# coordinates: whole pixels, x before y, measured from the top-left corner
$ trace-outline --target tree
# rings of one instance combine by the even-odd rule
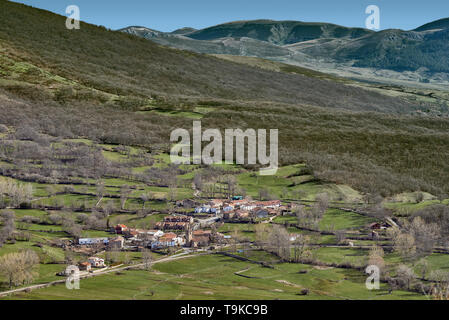
[[[224,182],[227,186],[227,192],[228,190],[227,196],[230,197],[234,196],[235,194],[236,187],[237,183],[235,176],[231,175],[226,175],[224,179]]]
[[[400,265],[397,269],[397,276],[399,280],[403,283],[409,291],[413,282],[416,278],[416,275],[413,270],[409,267],[405,265]]]
[[[120,251],[119,251],[116,249],[112,249],[107,251],[106,250],[105,259],[105,260],[112,264],[120,262],[121,258],[120,255]]]
[[[241,233],[237,228],[233,230],[231,238],[232,240],[232,246],[233,252],[237,252],[237,246],[238,244],[241,240]]]
[[[109,201],[105,204],[107,205],[103,208],[103,211],[106,217],[108,217],[114,212],[115,208],[114,202],[113,201]]]
[[[196,173],[193,180],[194,186],[196,190],[201,191],[203,190],[203,181],[201,173]]]
[[[15,229],[15,222],[14,224],[15,218],[15,213],[10,210],[6,210],[1,213],[1,218],[3,222],[3,226],[0,230],[0,247],[11,237]]]
[[[142,252],[142,259],[144,266],[144,267],[146,270],[150,270],[152,261],[153,261],[153,257],[152,256],[151,251],[145,248],[144,248]]]
[[[177,195],[177,187],[176,183],[170,183],[169,185],[168,200],[170,201],[174,201],[176,199]]]
[[[76,263],[78,259],[72,250],[65,250],[64,253],[64,260],[65,264],[70,265],[72,265]]]
[[[416,202],[419,203],[423,201],[424,199],[424,194],[422,192],[418,192],[416,195]]]
[[[82,227],[76,223],[74,221],[72,218],[65,217],[62,223],[63,229],[63,230],[71,236],[75,238],[79,238],[81,235],[82,231]]]
[[[284,187],[281,192],[282,197],[285,201],[286,198],[287,200],[289,196],[289,192],[288,188]]]
[[[422,258],[416,263],[415,267],[422,279],[426,279],[426,276],[429,271],[430,271],[430,267],[428,262],[425,258]]]
[[[259,200],[269,200],[270,198],[270,194],[268,189],[264,187],[264,188],[259,189]]]
[[[301,259],[307,258],[311,256],[310,244],[311,240],[309,236],[302,234],[297,234],[295,239],[292,244],[293,246],[293,258],[295,262],[297,262],[301,261]]]
[[[31,283],[37,274],[37,272],[35,272],[35,268],[39,262],[39,258],[35,252],[31,250],[26,250],[19,252],[11,253],[4,255],[0,258],[0,273],[6,278],[8,282],[10,287]]]
[[[270,233],[268,224],[257,224],[255,227],[255,233],[256,243],[259,247],[263,249],[266,248],[267,244],[268,244],[269,234]]]
[[[150,193],[145,193],[141,194],[140,198],[143,204],[142,209],[145,210],[146,208],[146,204],[152,197]]]
[[[297,221],[298,225],[303,225],[305,224],[305,220],[307,217],[307,213],[304,206],[303,205],[299,205],[294,208],[293,212],[296,216],[297,217]]]
[[[130,264],[131,262],[131,256],[129,252],[124,252],[123,257],[123,263],[126,264]]]
[[[436,270],[431,272],[430,277],[434,282],[432,284],[430,291],[431,296],[436,300],[449,300],[449,273],[445,271],[441,270]]]
[[[392,239],[393,243],[393,247],[394,251],[398,253],[401,256],[406,259],[410,259],[415,256],[416,250],[415,240],[413,236],[409,234],[402,232],[398,227],[392,227],[387,230],[387,235]]]
[[[0,181],[0,195],[6,195],[9,197],[11,206],[18,207],[23,204],[29,204],[32,199],[33,193],[32,185],[28,184],[18,183],[13,180],[6,180],[4,181]]]
[[[411,259],[415,256],[416,252],[416,248],[415,241],[414,237],[412,235],[403,233],[399,233],[393,240],[394,244],[394,250],[398,253],[404,258],[407,259]]]
[[[322,212],[324,213],[328,208],[329,204],[329,195],[326,193],[319,193],[321,194],[317,194],[315,200],[318,205],[318,209]]]
[[[337,243],[341,243],[345,241],[346,237],[346,234],[344,230],[337,230],[336,232],[335,230],[335,235]]]
[[[290,257],[290,242],[289,235],[286,229],[279,225],[273,225],[270,235],[269,239],[269,243],[270,251],[276,253],[281,259],[288,260]]]
[[[131,192],[131,190],[129,186],[127,185],[122,185],[120,191],[120,199],[121,209],[124,210],[125,208],[126,202]]]
[[[378,267],[382,274],[385,270],[384,254],[384,250],[379,246],[373,245],[369,252],[368,265],[374,265]]]
[[[411,223],[405,223],[404,228],[415,240],[417,252],[419,256],[423,256],[431,254],[433,250],[436,243],[440,237],[441,233],[440,227],[435,223],[427,223],[420,217],[418,216],[413,219]]]

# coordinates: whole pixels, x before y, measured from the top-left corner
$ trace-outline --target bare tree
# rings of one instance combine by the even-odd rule
[[[150,270],[152,261],[153,261],[153,257],[152,256],[151,251],[145,248],[144,248],[142,252],[142,259],[144,266],[144,267],[146,270]]]
[[[430,266],[428,262],[425,258],[421,258],[415,265],[415,268],[419,274],[422,279],[426,279],[426,276],[430,270]]]
[[[291,254],[290,251],[290,242],[289,235],[286,229],[279,225],[274,225],[270,234],[269,240],[271,251],[277,254],[281,259],[288,260]]]
[[[62,223],[63,228],[66,233],[75,238],[79,238],[81,235],[82,231],[82,227],[76,223],[75,222],[72,218],[65,217]]]
[[[257,224],[255,227],[256,240],[256,244],[261,248],[263,249],[266,248],[267,244],[268,244],[269,234],[270,233],[268,224]]]
[[[105,260],[109,262],[110,264],[114,264],[120,262],[121,258],[120,250],[119,252],[116,248],[106,251],[105,258]]]
[[[415,240],[413,236],[409,234],[401,232],[398,228],[390,228],[388,231],[388,235],[392,238],[394,250],[396,252],[405,259],[412,259],[416,253],[416,249]]]
[[[335,235],[337,243],[343,243],[346,239],[346,234],[344,230],[337,230],[336,232],[335,230]]]
[[[309,258],[312,254],[310,246],[310,242],[311,240],[309,236],[302,234],[297,234],[292,244],[293,248],[293,258],[295,262],[298,262],[305,258]]]
[[[416,278],[416,274],[414,273],[413,269],[405,265],[399,265],[397,269],[397,275],[398,279],[402,282],[407,289],[410,290],[411,286]]]
[[[449,273],[446,271],[440,270],[431,271],[430,278],[434,281],[429,291],[434,300],[449,300]]]
[[[426,223],[420,216],[413,218],[412,222],[404,224],[404,228],[415,240],[415,242],[418,256],[423,256],[431,254],[433,250],[436,243],[440,237],[441,233],[440,227],[435,223]]]
[[[324,212],[328,209],[329,205],[329,195],[326,193],[319,193],[321,194],[317,194],[315,200],[318,205],[318,209],[322,212]]]
[[[176,183],[170,183],[169,186],[168,200],[170,201],[174,201],[176,199],[177,195],[177,187]]]
[[[201,191],[203,190],[203,181],[201,173],[196,173],[193,180],[194,186],[196,190]]]
[[[259,200],[269,200],[270,198],[270,194],[268,189],[266,188],[263,188],[259,189]]]
[[[151,199],[151,195],[148,193],[144,193],[140,195],[140,198],[142,202],[142,209],[145,210],[146,208],[146,203]]]
[[[4,255],[0,258],[0,273],[6,278],[8,282],[10,287],[15,286],[31,283],[37,274],[35,271],[35,268],[39,262],[39,258],[35,252],[31,250],[26,250],[19,252],[11,253]]]
[[[14,224],[15,218],[15,213],[10,210],[6,210],[1,213],[1,218],[3,223],[3,227],[0,230],[0,247],[11,237],[15,229],[15,222]]]
[[[224,183],[227,187],[227,197],[231,197],[235,195],[236,188],[237,184],[237,180],[236,180],[235,176],[229,174],[224,176]]]
[[[304,225],[305,220],[307,219],[307,215],[305,207],[303,205],[299,205],[294,208],[293,212],[296,216],[297,217],[297,221],[298,225]]]
[[[126,202],[131,192],[131,190],[129,186],[127,185],[122,185],[121,189],[120,190],[120,201],[121,209],[124,210],[125,208]]]
[[[385,267],[384,254],[384,250],[379,246],[373,245],[369,252],[368,263],[368,265],[374,265],[378,267],[381,273],[385,272]]]

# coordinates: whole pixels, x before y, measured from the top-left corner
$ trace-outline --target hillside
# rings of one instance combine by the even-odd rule
[[[445,19],[440,19],[423,25],[415,29],[414,31],[420,32],[423,31],[435,30],[440,29],[448,29],[449,27],[449,18],[443,18]]]
[[[0,122],[12,130],[23,128],[29,136],[36,132],[66,139],[86,138],[102,143],[142,146],[151,150],[168,151],[170,131],[177,127],[191,128],[193,119],[203,119],[204,127],[217,128],[280,128],[280,162],[286,165],[306,162],[313,170],[316,178],[349,185],[359,191],[389,195],[405,191],[427,191],[435,195],[449,192],[449,180],[444,173],[449,171],[447,160],[449,147],[447,106],[429,102],[433,93],[425,94],[422,100],[405,96],[397,92],[386,94],[378,90],[364,89],[357,85],[299,68],[277,65],[271,69],[168,48],[134,36],[83,23],[78,31],[65,29],[65,18],[48,12],[5,1],[0,1],[0,17],[4,23],[0,24],[1,66],[0,90],[1,110]],[[438,110],[439,117],[432,116]]]
[[[135,95],[142,97],[163,97],[170,100],[219,98],[217,99],[273,101],[288,103],[296,103],[359,110],[368,110],[390,112],[401,112],[413,106],[400,100],[322,80],[309,78],[295,74],[275,73],[232,63],[211,57],[167,48],[120,32],[113,32],[91,25],[82,23],[81,30],[72,32],[65,28],[65,18],[54,14],[6,1],[0,1],[1,16],[0,37],[4,47],[11,46],[9,54],[18,54],[15,59],[22,59],[62,76],[110,94]],[[27,19],[28,23],[19,23]],[[371,100],[368,105],[366,99]]]
[[[383,68],[398,71],[415,71],[421,68],[425,68],[428,72],[438,73],[440,72],[449,73],[449,28],[428,33],[412,31],[407,32],[400,30],[390,30],[382,31],[374,35],[357,40],[337,50],[336,57],[344,61],[353,59],[357,61],[354,66],[364,67]]]
[[[358,28],[348,28],[332,24],[324,23],[310,23],[295,21],[282,21],[260,20],[254,21],[241,21],[228,23],[199,30],[188,34],[188,37],[199,40],[213,40],[228,37],[235,38],[246,37],[268,42],[279,45],[283,45],[323,38],[350,38],[348,39],[358,38],[374,32],[364,29]]]
[[[323,71],[329,70],[348,76],[344,69],[348,69],[357,78],[358,68],[364,68],[367,75],[359,77],[366,79],[377,77],[387,83],[389,77],[418,82],[447,83],[449,77],[440,73],[449,73],[448,39],[449,19],[442,19],[426,24],[411,31],[395,30],[385,30],[377,32],[359,28],[351,28],[325,23],[308,23],[296,21],[274,21],[268,20],[240,21],[223,24],[179,35],[162,33],[152,34],[143,30],[137,31],[127,27],[121,31],[132,33],[152,40],[165,45],[203,53],[218,54],[228,54],[257,57],[304,66]],[[378,69],[394,71],[388,76],[378,77]]]

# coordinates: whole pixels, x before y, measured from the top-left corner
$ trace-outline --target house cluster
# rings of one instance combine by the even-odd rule
[[[156,223],[156,224],[155,228],[161,230],[172,230],[185,231],[192,226],[193,222],[193,217],[186,216],[182,215],[174,215],[172,216],[168,216],[164,217],[164,221]]]
[[[277,215],[289,209],[285,206],[282,206],[280,200],[262,201],[254,201],[240,197],[232,200],[216,199],[211,200],[209,203],[196,208],[195,213],[221,214],[224,220],[240,220],[250,218],[266,218],[269,216]]]
[[[230,237],[231,236],[226,236],[223,234],[219,232],[213,232],[210,230],[196,230],[187,235],[187,241],[189,246],[194,248],[199,247],[203,247],[208,246],[212,243],[216,243],[218,244],[225,243]]]
[[[101,258],[97,257],[89,257],[87,261],[79,263],[79,265],[78,266],[81,271],[89,271],[93,268],[103,268],[107,265],[105,265],[105,260]]]
[[[125,243],[126,247],[141,249],[144,248],[152,248],[150,249],[180,246],[184,244],[184,239],[171,232],[166,233],[162,230],[158,229],[152,230],[148,230],[128,228],[127,226],[122,224],[118,224],[114,229],[117,234],[121,234],[126,238]]]
[[[110,237],[86,238],[79,238],[78,241],[78,246],[83,247],[104,246],[106,248],[110,248],[119,249],[123,248],[125,240],[122,236],[118,236],[114,237]]]
[[[136,229],[136,235],[131,236],[130,234],[125,232],[125,247],[133,247],[138,249],[147,248],[154,250],[163,249],[173,247],[201,247],[210,245],[212,243],[222,243],[226,241],[226,237],[222,234],[218,232],[213,232],[210,230],[194,230],[193,225],[193,217],[173,215],[171,216],[166,216],[162,222],[157,226],[160,228],[153,230],[142,230]],[[116,231],[125,230],[126,226],[122,225],[116,226]],[[182,228],[178,226],[181,224]]]
[[[224,239],[224,235],[217,233],[212,234],[212,231],[198,230],[193,231],[193,218],[187,216],[174,215],[170,216],[166,216],[163,221],[158,224],[156,230],[147,230],[133,229],[134,232],[129,232],[130,229],[123,225],[118,225],[115,227],[116,233],[124,235],[126,239],[125,244],[125,248],[136,248],[138,249],[149,248],[153,250],[163,249],[173,247],[180,247],[184,246],[189,247],[197,247],[206,246],[213,242],[217,242]]]
[[[391,226],[390,224],[386,222],[382,223],[374,222],[376,223],[371,223],[369,226],[370,231],[371,229],[371,236],[373,239],[377,239],[379,237],[379,233],[386,230],[386,229],[391,228]]]

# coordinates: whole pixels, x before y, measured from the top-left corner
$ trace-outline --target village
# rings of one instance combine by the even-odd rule
[[[118,224],[109,230],[113,236],[109,237],[87,238],[80,238],[75,242],[64,244],[64,248],[78,252],[128,251],[136,251],[151,250],[156,252],[171,253],[181,250],[192,250],[209,248],[214,249],[228,245],[233,237],[216,231],[215,224],[220,221],[231,223],[258,223],[267,222],[279,215],[292,214],[292,204],[282,205],[280,200],[257,201],[239,196],[233,196],[230,200],[224,199],[213,199],[203,204],[197,204],[191,200],[177,201],[177,207],[183,209],[182,214],[176,213],[165,216],[162,221],[156,223],[155,228],[151,230],[132,228],[122,224]],[[83,271],[89,271],[93,268],[106,268],[105,259],[93,256],[78,264],[79,269]]]

